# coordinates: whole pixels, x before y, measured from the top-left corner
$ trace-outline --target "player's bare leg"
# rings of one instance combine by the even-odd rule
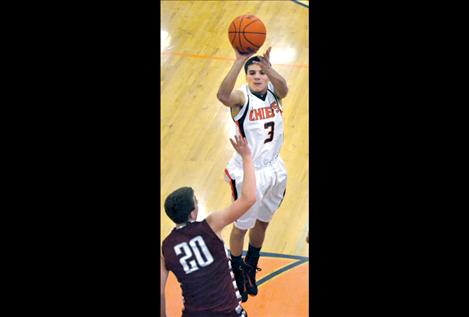
[[[232,230],[230,236],[230,249],[232,264],[232,269],[235,276],[236,283],[239,291],[242,297],[242,302],[246,302],[248,298],[248,294],[245,288],[245,280],[243,271],[245,267],[244,262],[242,258],[242,252],[243,248],[244,240],[247,230],[242,230],[233,225]]]
[[[249,242],[253,247],[257,248],[261,248],[263,244],[265,237],[266,231],[269,224],[268,222],[263,222],[259,220],[256,220],[255,226],[249,231]]]
[[[255,226],[250,230],[249,235],[250,239],[249,244],[249,248],[245,260],[246,266],[245,270],[246,274],[245,278],[246,280],[246,289],[248,294],[256,296],[258,292],[256,281],[256,272],[262,270],[257,266],[260,255],[260,251],[265,238],[266,231],[269,223],[256,220]]]
[[[246,234],[247,230],[244,230],[238,229],[234,224],[230,235],[230,246],[231,254],[235,256],[241,256],[242,254],[243,246],[244,242],[244,238]]]

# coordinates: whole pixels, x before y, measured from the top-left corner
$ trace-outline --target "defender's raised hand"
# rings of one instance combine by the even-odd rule
[[[237,135],[235,135],[235,140],[234,140],[230,138],[230,141],[235,150],[244,158],[245,157],[250,157],[251,155],[251,151],[248,144],[246,139]]]

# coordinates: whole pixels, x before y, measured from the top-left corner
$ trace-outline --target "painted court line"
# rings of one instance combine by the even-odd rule
[[[175,52],[165,51],[160,53],[162,54],[160,55],[175,56],[179,56],[193,58],[203,59],[222,60],[229,61],[233,61],[236,59],[232,58],[218,56],[214,56],[199,54],[195,54],[183,52]],[[279,66],[283,66],[297,68],[303,68],[308,69],[310,65],[302,64],[284,64],[274,63],[273,65]]]
[[[308,260],[299,260],[273,272],[268,275],[257,281],[257,285],[259,286],[277,276],[283,273],[300,265],[304,263],[308,262]]]
[[[257,285],[259,286],[265,283],[275,277],[283,273],[300,265],[309,261],[309,257],[300,256],[294,255],[290,255],[274,253],[266,252],[260,252],[260,256],[263,257],[270,257],[286,259],[291,259],[298,260],[285,266],[265,276],[261,279],[257,281]],[[247,252],[243,251],[242,255],[245,256]]]
[[[275,253],[267,252],[260,252],[260,256],[271,257],[281,258],[288,259],[307,260],[309,260],[309,257],[302,256],[296,255],[291,255]],[[248,252],[243,250],[242,254],[244,257],[247,253]],[[231,250],[229,249],[228,249],[229,251]]]
[[[291,0],[295,3],[305,7],[309,9],[309,1],[293,0]]]

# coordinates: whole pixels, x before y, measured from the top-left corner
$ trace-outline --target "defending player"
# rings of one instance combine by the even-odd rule
[[[165,287],[169,271],[173,272],[181,286],[184,306],[182,317],[233,317],[238,316],[247,317],[247,314],[241,306],[241,296],[237,288],[231,268],[228,251],[223,242],[221,234],[222,229],[245,213],[256,202],[256,182],[251,151],[245,139],[235,135],[235,141],[229,139],[242,160],[245,179],[239,198],[232,203],[228,208],[218,212],[214,212],[207,216],[205,220],[197,223],[198,206],[196,197],[191,187],[183,187],[173,192],[165,199],[165,212],[177,225],[162,243],[161,266],[161,316],[166,317],[165,306]]]
[[[217,97],[224,105],[230,107],[232,119],[236,125],[237,133],[246,138],[252,150],[257,182],[257,202],[250,210],[235,222],[230,235],[230,248],[234,273],[238,287],[241,292],[243,302],[247,301],[248,295],[257,295],[256,274],[260,251],[264,241],[266,230],[273,215],[280,205],[285,195],[287,178],[287,174],[283,160],[279,156],[284,137],[284,126],[281,101],[287,95],[288,91],[286,80],[272,68],[269,60],[271,48],[269,47],[263,56],[242,55],[235,50],[236,60],[220,86]],[[236,199],[244,180],[244,176],[241,164],[241,158],[236,152],[225,169],[226,179],[231,185],[234,200]],[[241,86],[238,90],[234,90],[234,84],[244,64],[247,84]],[[249,247],[245,260],[241,259],[245,234],[249,229]]]

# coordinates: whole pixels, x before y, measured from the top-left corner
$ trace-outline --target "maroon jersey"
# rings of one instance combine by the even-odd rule
[[[174,228],[167,238],[162,242],[162,251],[167,269],[173,272],[181,286],[185,312],[216,312],[221,313],[242,312],[240,301],[241,297],[237,288],[231,268],[228,251],[225,247],[224,242],[218,237],[205,220],[201,222],[192,222],[178,228]]]

